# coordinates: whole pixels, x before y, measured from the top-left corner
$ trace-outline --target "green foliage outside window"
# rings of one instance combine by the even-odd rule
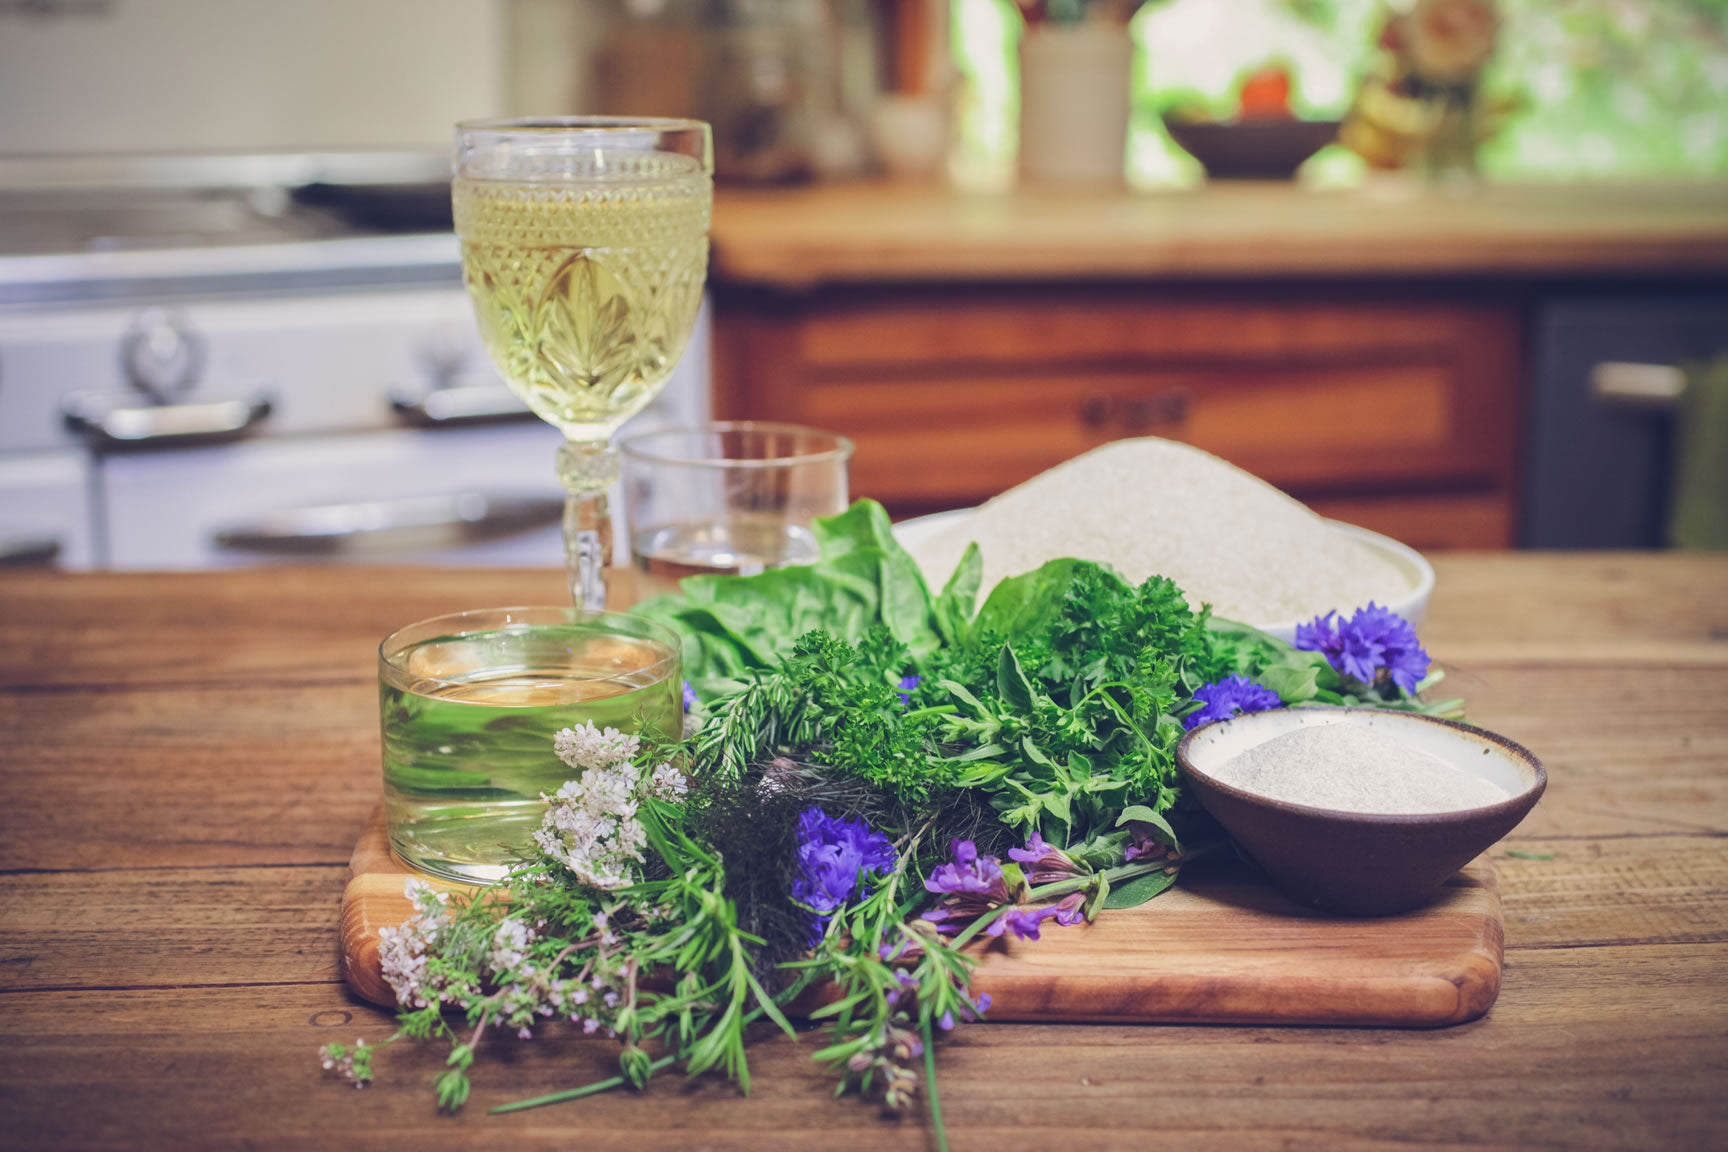
[[[1672,180],[1728,177],[1728,0],[1499,0],[1503,23],[1498,48],[1484,81],[1484,92],[1509,109],[1480,153],[1481,170],[1488,179]],[[1243,75],[1275,60],[1291,69],[1293,112],[1307,118],[1341,117],[1359,78],[1371,64],[1375,35],[1389,0],[1150,0],[1136,16],[1135,117],[1128,149],[1128,172],[1136,185],[1189,184],[1200,179],[1200,169],[1165,136],[1158,115],[1173,104],[1228,119]],[[960,79],[956,171],[962,182],[987,185],[1011,179],[1016,132],[1018,17],[1010,0],[952,0],[955,65]],[[1351,159],[1330,148],[1315,160],[1317,171],[1348,172]]]

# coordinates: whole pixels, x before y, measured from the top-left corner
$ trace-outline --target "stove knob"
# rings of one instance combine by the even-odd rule
[[[183,316],[166,309],[152,308],[139,312],[121,344],[122,368],[131,387],[157,404],[167,404],[188,392],[195,382],[203,363],[203,349],[200,339],[187,329]]]

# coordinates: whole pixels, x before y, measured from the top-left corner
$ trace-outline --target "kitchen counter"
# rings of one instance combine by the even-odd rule
[[[377,1083],[358,1093],[321,1073],[315,1055],[321,1043],[388,1036],[390,1016],[348,995],[337,971],[338,910],[350,854],[379,796],[374,645],[393,627],[446,610],[562,599],[559,571],[272,569],[200,574],[0,574],[0,1114],[0,1148],[253,1147],[928,1148],[919,1119],[895,1122],[855,1099],[836,1100],[805,1044],[770,1035],[752,1049],[754,1094],[746,1100],[720,1081],[657,1080],[650,1090],[497,1117],[486,1107],[606,1075],[614,1046],[578,1036],[487,1040],[464,1114],[438,1116],[429,1085],[443,1063],[437,1046],[380,1052]],[[944,1113],[956,1148],[1184,1146],[1706,1148],[1728,1138],[1728,679],[1728,556],[1458,554],[1435,557],[1438,582],[1424,639],[1477,722],[1528,745],[1548,764],[1549,792],[1517,832],[1491,852],[1504,900],[1506,964],[1499,1000],[1483,1020],[1442,1030],[988,1024],[962,1029],[938,1053]]]
[[[1195,189],[1134,192],[1022,189],[1004,194],[960,193],[935,185],[872,183],[822,185],[796,190],[722,189],[717,196],[712,234],[714,278],[722,284],[801,289],[823,284],[958,280],[1219,279],[1722,276],[1728,273],[1728,185],[1486,185],[1467,196],[1428,191],[1412,183],[1375,184],[1348,190],[1309,191],[1290,183],[1222,182]]]
[[[1556,300],[1611,291],[1656,306],[1728,286],[1728,186],[1486,186],[1470,195],[1440,195],[1406,183],[1312,192],[1292,184],[1222,183],[1183,192],[1063,191],[1029,188],[998,195],[961,193],[934,186],[858,183],[781,190],[721,189],[713,224],[714,408],[720,417],[787,420],[828,428],[854,439],[853,486],[903,516],[973,505],[1108,440],[1148,434],[1186,441],[1255,473],[1321,512],[1427,548],[1501,548],[1518,542],[1528,425],[1527,411],[1541,319]]]

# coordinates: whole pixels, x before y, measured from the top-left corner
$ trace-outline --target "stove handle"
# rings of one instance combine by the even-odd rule
[[[468,491],[454,494],[307,507],[262,516],[256,520],[219,529],[211,539],[216,548],[230,551],[299,556],[376,555],[448,549],[520,533],[560,522],[566,509],[563,497],[517,496]]]
[[[84,394],[70,397],[63,413],[67,426],[84,437],[91,448],[109,453],[229,442],[245,437],[272,414],[272,402],[268,397],[235,398],[166,405],[131,405],[121,398]]]
[[[399,421],[412,427],[435,428],[534,420],[536,416],[507,385],[491,381],[476,383],[454,383],[428,389],[414,395],[401,390],[391,397],[391,407]]]
[[[58,561],[62,549],[60,540],[52,537],[13,537],[0,539],[0,568],[52,565]]]

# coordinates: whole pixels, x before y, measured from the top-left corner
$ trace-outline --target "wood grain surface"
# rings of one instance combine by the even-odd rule
[[[990,995],[992,1021],[1059,1021],[1328,1024],[1433,1027],[1467,1022],[1489,1010],[1500,987],[1503,938],[1500,904],[1492,864],[1484,857],[1467,866],[1430,905],[1406,915],[1374,919],[1338,918],[1311,912],[1275,893],[1260,876],[1233,860],[1197,863],[1185,869],[1178,887],[1139,908],[1101,913],[1097,920],[1026,943],[1000,939],[975,946],[974,991]],[[380,970],[378,929],[399,924],[414,914],[404,882],[418,876],[391,853],[383,813],[377,812],[356,847],[342,905],[340,950],[345,981],[358,996],[390,1008],[397,1002]]]
[[[886,183],[825,184],[799,189],[727,189],[716,198],[712,232],[714,274],[721,282],[800,290],[821,284],[884,281],[1167,279],[1308,279],[1437,276],[1719,275],[1728,270],[1728,201],[1719,184],[1656,186],[1606,185],[1486,186],[1465,197],[1436,193],[1403,183],[1317,193],[1292,184],[1243,182],[1155,192],[1023,189],[1008,193],[966,193],[936,186]]]
[[[765,1033],[751,1049],[754,1090],[746,1099],[721,1081],[659,1079],[645,1092],[493,1117],[487,1107],[609,1075],[615,1047],[569,1032],[485,1040],[467,1110],[440,1116],[430,1091],[444,1052],[397,1043],[379,1054],[377,1083],[359,1093],[324,1075],[314,1055],[322,1042],[389,1037],[392,1017],[348,992],[339,966],[340,909],[350,858],[378,799],[374,646],[393,627],[443,610],[562,599],[560,572],[265,569],[188,575],[0,573],[0,1147],[26,1149],[195,1148],[923,1149],[931,1146],[922,1115],[895,1118],[858,1099],[835,1100],[811,1042]],[[1489,855],[1499,880],[1506,943],[1499,998],[1483,1018],[1443,1029],[997,1022],[959,1029],[938,1048],[943,1111],[954,1148],[1497,1148],[1704,1149],[1728,1140],[1728,556],[1506,554],[1435,556],[1439,580],[1423,638],[1477,721],[1537,750],[1551,773],[1548,793],[1524,824]]]

